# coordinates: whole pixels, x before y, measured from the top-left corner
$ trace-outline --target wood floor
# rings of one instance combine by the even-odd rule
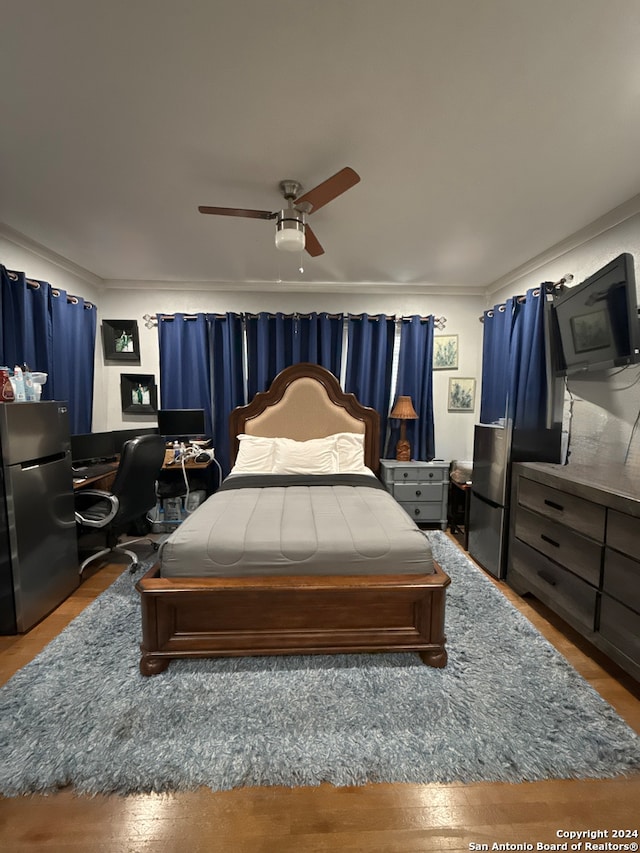
[[[411,853],[415,851],[450,851],[491,850],[493,845],[526,845],[493,849],[588,849],[562,845],[568,838],[557,834],[580,831],[601,832],[594,845],[625,841],[612,835],[616,830],[640,831],[640,775],[606,780],[561,780],[521,784],[373,785],[356,788],[248,788],[216,793],[202,789],[189,794],[167,795],[77,797],[70,789],[52,795],[0,799],[0,852],[53,851],[64,853],[201,853],[313,853],[318,850],[357,853]],[[522,600],[502,583],[495,584],[513,601],[636,731],[640,734],[640,686],[532,599]],[[123,571],[121,566],[106,566],[92,576],[56,611],[24,637],[0,637],[0,684],[28,661]]]

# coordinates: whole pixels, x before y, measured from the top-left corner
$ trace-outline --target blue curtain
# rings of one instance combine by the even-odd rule
[[[206,314],[189,315],[189,319],[182,313],[178,313],[171,319],[158,315],[160,385],[160,409],[196,408],[204,410],[207,435],[213,436],[212,421],[211,378],[209,324]]]
[[[228,313],[224,315],[208,315],[213,381],[213,441],[217,458],[221,465],[225,477],[230,471],[230,448],[229,417],[232,410],[236,407],[244,404],[244,386],[242,328],[242,317],[237,314]]]
[[[69,414],[71,434],[91,432],[92,424],[92,407],[94,380],[94,356],[97,318],[95,308],[87,304],[84,299],[67,295],[65,291],[51,289],[51,352],[52,374],[44,388],[50,384],[49,393],[53,399],[69,400]]]
[[[247,349],[247,377],[248,399],[251,400],[257,392],[266,390],[279,372],[293,363],[293,316],[280,313],[272,314],[263,311],[257,315],[249,315],[246,319]]]
[[[347,359],[345,382],[345,390],[355,394],[361,404],[375,408],[380,416],[380,453],[382,457],[386,438],[391,385],[392,363],[395,323],[394,318],[388,318],[383,315],[350,315],[348,320]]]
[[[416,315],[402,318],[396,389],[397,396],[410,396],[419,420],[406,421],[406,434],[411,446],[412,459],[428,461],[434,458],[435,454],[432,374],[434,323],[433,315],[425,318]],[[395,448],[399,435],[399,422],[394,419],[389,441],[387,445],[387,455],[395,456]]]
[[[69,296],[65,291],[52,288],[48,282],[28,280],[23,272],[13,272],[0,265],[0,305],[1,309],[0,352],[0,363],[11,368],[26,362],[32,370],[47,373],[48,379],[42,390],[42,399],[67,401],[71,433],[91,432],[96,328],[96,307],[78,297]]]
[[[506,417],[507,398],[510,379],[510,352],[514,313],[518,301],[513,297],[502,304],[498,304],[483,313],[483,347],[480,422],[486,424],[494,423],[497,419]]]
[[[544,284],[538,288],[527,290],[524,302],[518,302],[515,310],[509,362],[511,367],[509,386],[509,397],[508,416],[512,418],[514,427],[521,429],[542,429],[546,427],[548,390],[546,364],[545,331],[545,315],[546,289]]]
[[[309,362],[322,365],[339,377],[342,351],[342,315],[315,314],[301,315],[286,315],[279,312],[275,314],[262,312],[257,315],[248,315],[246,319],[248,397],[250,401],[257,392],[266,390],[279,372],[290,365],[301,362]]]
[[[343,314],[331,315],[325,312],[313,313],[294,317],[293,333],[294,337],[293,350],[293,363],[307,362],[323,366],[339,378],[341,366],[343,333]]]

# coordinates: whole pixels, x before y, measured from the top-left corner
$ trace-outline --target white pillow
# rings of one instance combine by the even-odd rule
[[[339,473],[338,459],[337,440],[334,435],[329,437],[304,441],[299,441],[283,438],[276,439],[272,473],[277,474],[322,474]]]
[[[352,433],[336,433],[335,436],[337,442],[339,473],[369,473],[365,465],[364,450],[364,434]]]
[[[277,439],[255,436],[244,434],[238,434],[239,448],[235,464],[232,469],[232,473],[272,473],[275,446]]]

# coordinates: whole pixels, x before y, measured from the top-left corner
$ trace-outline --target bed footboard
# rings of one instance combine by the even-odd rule
[[[298,654],[323,654],[380,651],[415,651],[429,666],[444,667],[447,661],[444,630],[445,591],[451,580],[434,562],[435,573],[426,575],[249,577],[243,578],[161,578],[158,565],[151,568],[137,583],[142,609],[142,636],[140,670],[144,676],[163,672],[173,658]]]

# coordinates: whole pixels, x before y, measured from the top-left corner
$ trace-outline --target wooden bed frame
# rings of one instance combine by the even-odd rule
[[[143,675],[154,675],[166,669],[172,659],[228,656],[396,651],[417,651],[425,663],[435,667],[445,667],[447,660],[444,629],[445,591],[451,580],[434,561],[434,573],[421,575],[319,576],[285,576],[222,578],[161,578],[158,563],[137,582],[142,608],[142,636],[140,669]],[[230,418],[233,460],[238,450],[237,435],[244,432],[256,435],[282,436],[300,440],[321,437],[340,431],[360,432],[365,434],[365,463],[376,473],[379,467],[379,417],[375,410],[361,406],[353,394],[345,394],[333,374],[320,366],[304,363],[287,368],[278,375],[268,391],[257,394],[252,403],[234,410]]]

